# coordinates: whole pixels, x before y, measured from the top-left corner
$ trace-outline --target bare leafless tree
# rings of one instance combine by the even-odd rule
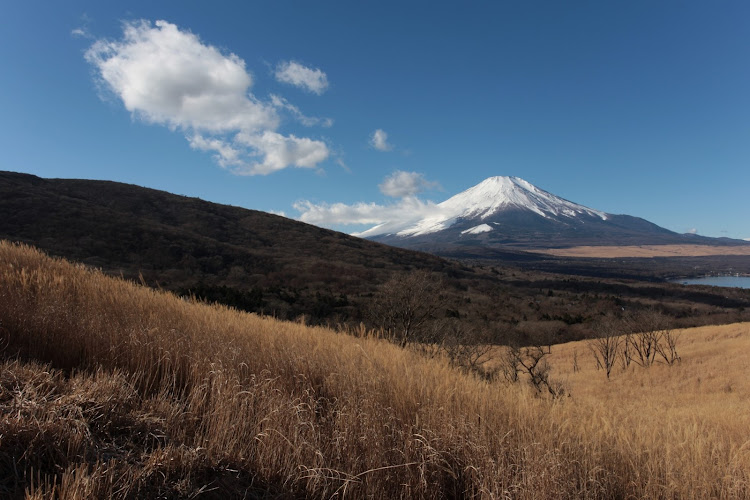
[[[632,332],[627,335],[625,339],[628,345],[628,354],[631,361],[643,367],[651,366],[655,360],[657,352],[657,348],[659,341],[659,331],[649,331]]]
[[[666,363],[670,365],[680,361],[680,357],[677,352],[677,346],[678,336],[671,327],[670,318],[658,311],[654,310],[648,310],[642,316],[645,318],[644,323],[645,328],[652,331],[651,336],[655,341],[655,353],[654,358],[660,357]]]
[[[677,351],[677,346],[678,336],[671,328],[665,328],[661,333],[661,340],[657,347],[657,350],[659,354],[668,365],[672,365],[677,362],[682,361]]]
[[[663,314],[652,309],[630,312],[619,318],[608,316],[601,321],[596,329],[597,337],[589,341],[589,346],[597,362],[597,367],[605,369],[608,379],[615,361],[619,358],[624,369],[633,364],[643,367],[649,367],[659,360],[671,365],[681,360],[676,349],[678,337],[670,327],[670,319]]]
[[[442,306],[442,299],[440,293],[442,286],[442,281],[431,273],[422,269],[408,273],[395,274],[392,278],[382,285],[373,298],[369,312],[371,318],[376,325],[381,328],[390,338],[403,347],[411,342],[420,341],[420,336],[425,335],[427,323],[434,318],[434,314]]]
[[[541,345],[523,347],[509,346],[501,361],[501,370],[507,382],[515,383],[520,380],[521,376],[527,377],[530,384],[539,394],[546,392],[554,398],[564,396],[567,392],[562,384],[550,379],[550,367],[545,357],[549,354]]]
[[[508,346],[504,351],[500,360],[500,369],[505,380],[510,383],[515,383],[519,381],[519,375],[521,368],[519,361],[518,361],[521,355],[519,346]]]
[[[548,384],[550,367],[545,358],[548,353],[544,350],[542,346],[532,346],[521,349],[522,355],[518,360],[525,373],[529,375],[531,385],[541,392],[544,386]]]
[[[623,318],[625,327],[629,332],[625,338],[626,345],[624,365],[628,366],[632,361],[643,367],[648,367],[655,363],[659,356],[667,363],[671,365],[680,359],[676,350],[677,337],[669,326],[669,318],[655,310],[649,309],[630,313]]]
[[[452,364],[469,370],[482,375],[486,375],[483,366],[492,359],[495,346],[489,331],[480,327],[468,325],[455,318],[448,318],[435,323],[435,327],[439,329],[439,347],[446,355]]]
[[[596,337],[588,341],[588,346],[596,361],[597,368],[605,370],[608,379],[621,351],[623,340],[620,336],[621,332],[618,327],[618,322],[615,318],[608,316],[600,320],[596,327]]]

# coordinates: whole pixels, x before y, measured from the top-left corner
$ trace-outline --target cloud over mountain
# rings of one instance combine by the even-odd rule
[[[415,195],[421,192],[439,186],[436,182],[429,181],[425,179],[423,174],[415,172],[407,172],[398,170],[388,176],[379,186],[381,192],[389,197],[401,198]]]
[[[434,202],[421,200],[415,196],[425,190],[439,187],[439,183],[426,180],[423,174],[415,172],[395,171],[384,179],[378,187],[383,194],[395,198],[400,198],[398,201],[386,204],[380,204],[372,202],[361,202],[352,204],[338,203],[322,203],[316,204],[306,200],[297,201],[293,206],[300,214],[297,220],[324,227],[349,226],[369,224],[384,224],[398,226],[417,220],[430,214],[434,214],[439,209]]]
[[[294,204],[294,208],[301,213],[297,220],[323,227],[370,224],[381,224],[388,221],[400,226],[409,221],[416,220],[434,212],[436,205],[429,201],[425,202],[414,197],[410,197],[402,199],[395,203],[385,205],[362,202],[353,204],[335,203],[331,204],[325,203],[315,204],[305,199]]]
[[[248,175],[264,174],[290,167],[312,168],[329,156],[328,146],[322,141],[283,135],[277,132],[280,120],[275,105],[261,101],[250,92],[253,80],[242,59],[234,54],[225,54],[213,46],[205,44],[194,34],[163,20],[153,22],[143,20],[124,24],[122,40],[97,40],[85,53],[85,59],[95,67],[100,86],[118,97],[128,111],[141,120],[184,132],[193,149],[213,152],[217,163],[237,174]]]

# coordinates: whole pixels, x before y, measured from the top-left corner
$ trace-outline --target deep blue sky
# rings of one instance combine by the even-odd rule
[[[515,175],[564,198],[603,211],[639,216],[675,231],[750,239],[750,2],[683,1],[571,2],[526,0],[494,2],[211,2],[129,2],[127,7],[105,1],[7,2],[0,17],[0,168],[44,176],[119,180],[214,201],[300,217],[293,204],[304,200],[330,214],[329,226],[352,232],[363,227],[340,225],[342,212],[351,220],[400,206],[404,194],[438,202],[493,175]],[[90,50],[97,41],[124,49],[124,22],[144,35],[158,34],[157,19],[174,25],[172,54],[180,53],[189,37],[217,57],[243,62],[253,82],[246,92],[266,110],[273,94],[319,122],[303,126],[288,108],[274,107],[276,121],[251,130],[226,124],[220,131],[161,109],[163,98],[128,111],[123,95],[108,83]],[[316,89],[283,82],[276,74],[289,62],[325,75],[326,86]],[[277,164],[252,154],[268,152],[273,138],[309,148],[300,168],[294,168],[294,154]],[[222,167],[211,152],[190,144],[195,135],[237,148],[246,156]],[[181,70],[186,82],[169,82],[167,90],[217,88],[222,82],[204,83],[188,58]],[[149,98],[152,85],[167,85],[142,68],[128,89],[144,84]],[[370,142],[376,129],[388,134],[381,151]],[[215,118],[245,120],[243,113],[229,111]],[[378,187],[395,172],[406,173],[392,178],[391,189]],[[99,63],[113,57],[112,50],[98,52]],[[119,66],[127,78],[135,66]]]

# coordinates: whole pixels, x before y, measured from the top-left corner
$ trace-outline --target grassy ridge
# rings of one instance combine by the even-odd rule
[[[653,412],[633,413],[624,422],[615,397],[575,397],[554,402],[534,397],[530,390],[482,381],[453,369],[441,359],[428,359],[375,338],[346,336],[326,329],[272,320],[220,307],[193,303],[48,257],[31,248],[0,242],[0,328],[4,359],[0,379],[0,494],[34,498],[183,497],[200,494],[205,498],[253,497],[498,498],[748,497],[748,438],[730,423],[744,407],[728,405],[724,419],[704,422],[676,413],[667,424],[655,426]]]

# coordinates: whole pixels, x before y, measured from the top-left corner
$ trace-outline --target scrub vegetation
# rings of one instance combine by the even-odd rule
[[[549,376],[567,386],[566,396],[551,398],[528,384],[491,380],[454,365],[440,352],[432,357],[361,330],[352,335],[188,300],[47,256],[30,247],[0,241],[0,496],[14,498],[265,498],[748,498],[750,494],[750,386],[745,373],[750,357],[750,323],[681,331],[678,363],[615,365],[608,379],[598,367],[585,342],[549,347]]]

